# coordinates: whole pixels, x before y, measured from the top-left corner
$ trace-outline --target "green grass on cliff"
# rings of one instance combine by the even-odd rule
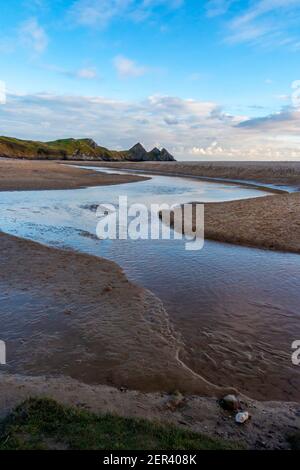
[[[207,450],[216,449],[221,450],[238,448],[235,444],[206,437],[202,435],[190,432],[171,426],[163,426],[145,420],[124,418],[113,415],[106,415],[98,416],[87,411],[63,406],[50,399],[29,399],[13,411],[4,421],[0,422],[0,450],[60,449],[125,450]]]
[[[126,151],[122,152],[107,149],[107,148],[99,146],[91,139],[63,139],[46,142],[24,140],[8,137],[0,137],[0,156],[4,157],[36,159],[64,159],[73,157],[79,159],[84,155],[85,157],[102,160],[121,160],[125,158],[127,153]]]
[[[39,150],[47,152],[49,149],[45,143],[41,142],[26,140],[21,140],[16,138],[6,137],[2,136],[4,137],[0,137],[0,151],[4,154],[9,154],[6,156],[12,156],[14,155],[18,156],[22,154],[27,154],[28,156],[32,156],[37,154]]]
[[[85,154],[97,156],[106,156],[112,158],[114,152],[109,150],[104,147],[99,146],[94,142],[90,139],[61,139],[59,140],[46,142],[47,146],[56,150],[65,152],[67,155],[71,155],[79,151]]]
[[[99,145],[91,139],[86,138],[80,139],[71,138],[45,142],[18,139],[16,138],[0,136],[0,157],[35,160],[35,159],[44,160],[42,159],[53,160],[77,160],[120,161],[174,161],[174,158],[164,149],[160,150],[155,148],[148,153],[140,143],[136,144],[130,150],[110,150]]]

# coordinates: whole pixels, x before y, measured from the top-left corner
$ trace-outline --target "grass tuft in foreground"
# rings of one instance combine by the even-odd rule
[[[172,426],[162,426],[146,420],[124,418],[113,415],[98,415],[85,411],[63,406],[50,399],[29,399],[14,410],[4,421],[0,422],[0,450],[60,449],[67,449],[126,450],[176,450],[235,449],[239,446],[224,441],[212,439],[199,434],[188,432]]]

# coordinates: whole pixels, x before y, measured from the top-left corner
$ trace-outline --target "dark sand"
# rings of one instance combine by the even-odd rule
[[[80,169],[70,166],[63,165],[56,162],[42,161],[12,160],[10,159],[0,159],[0,191],[41,190],[64,189],[74,189],[91,186],[119,184],[139,181],[146,179],[135,175],[111,175],[84,169]],[[84,163],[88,166],[88,161]]]
[[[290,194],[284,193],[271,196],[237,201],[214,203],[205,203],[205,238],[225,242],[261,248],[299,253],[300,249],[300,192]],[[270,184],[291,186],[300,188],[300,162],[293,163],[285,162],[248,162],[244,163],[220,162],[206,163],[194,162],[182,163],[166,162],[155,163],[151,162],[139,163],[109,163],[105,166],[116,168],[133,168],[148,171],[155,171],[168,175],[180,174],[207,178],[221,178],[225,180],[237,180],[265,185]]]
[[[1,338],[7,342],[7,366],[1,366],[0,395],[0,413],[4,413],[29,396],[49,396],[65,403],[83,406],[99,412],[111,411],[126,416],[138,416],[169,422],[211,435],[242,441],[250,448],[288,448],[287,435],[299,428],[300,404],[277,402],[258,402],[247,399],[244,405],[252,415],[251,421],[241,428],[235,424],[232,416],[218,408],[215,399],[191,395],[219,396],[229,391],[215,387],[188,368],[180,359],[184,344],[174,331],[161,302],[149,292],[130,283],[120,268],[112,262],[82,254],[50,248],[0,233],[0,312],[2,321]],[[104,175],[88,172],[81,178],[77,169],[62,171],[56,162],[1,162],[0,189],[56,189],[101,184],[100,179],[108,176],[116,183],[116,175]],[[168,399],[165,393],[143,393],[151,391],[168,391],[178,389],[188,394],[182,407],[172,412],[165,403]],[[105,385],[123,386],[138,390],[124,393]],[[273,196],[264,199],[268,205],[273,205]],[[57,378],[49,378],[54,372]],[[22,376],[11,375],[20,372]]]
[[[296,187],[300,189],[300,162],[136,162],[93,162],[92,166],[104,166],[121,169],[124,168],[140,170],[159,173],[167,175],[186,176],[190,176],[202,178],[219,178],[232,181],[237,180],[248,182],[256,183],[260,185],[288,185]]]
[[[177,389],[209,396],[222,394],[223,390],[211,384],[192,371],[178,357],[184,345],[174,331],[162,303],[151,293],[129,282],[120,268],[112,262],[92,256],[50,248],[36,243],[0,233],[0,292],[1,339],[7,342],[7,371],[12,373],[66,375],[88,383],[101,383],[148,391]]]
[[[292,193],[292,194],[268,196],[245,200],[214,203],[205,203],[205,238],[217,241],[274,250],[288,251],[289,252],[300,253],[300,193]],[[195,230],[195,217],[190,225]],[[171,222],[173,225],[173,216],[171,213]]]

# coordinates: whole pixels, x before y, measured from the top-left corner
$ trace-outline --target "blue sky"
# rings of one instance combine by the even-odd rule
[[[65,137],[92,137],[100,144],[116,148],[128,148],[138,140],[148,148],[165,145],[178,159],[237,159],[285,159],[294,160],[300,158],[300,81],[300,0],[31,0],[11,0],[1,5],[0,30],[0,80],[6,83],[7,102],[0,105],[0,134],[43,140]]]

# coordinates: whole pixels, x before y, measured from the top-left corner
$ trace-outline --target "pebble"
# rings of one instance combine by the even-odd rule
[[[227,395],[221,399],[220,402],[219,402],[222,408],[231,411],[238,411],[236,410],[240,409],[240,402],[236,396],[234,395]]]
[[[236,414],[235,419],[236,423],[241,424],[245,423],[250,417],[249,413],[247,411],[243,411]]]

